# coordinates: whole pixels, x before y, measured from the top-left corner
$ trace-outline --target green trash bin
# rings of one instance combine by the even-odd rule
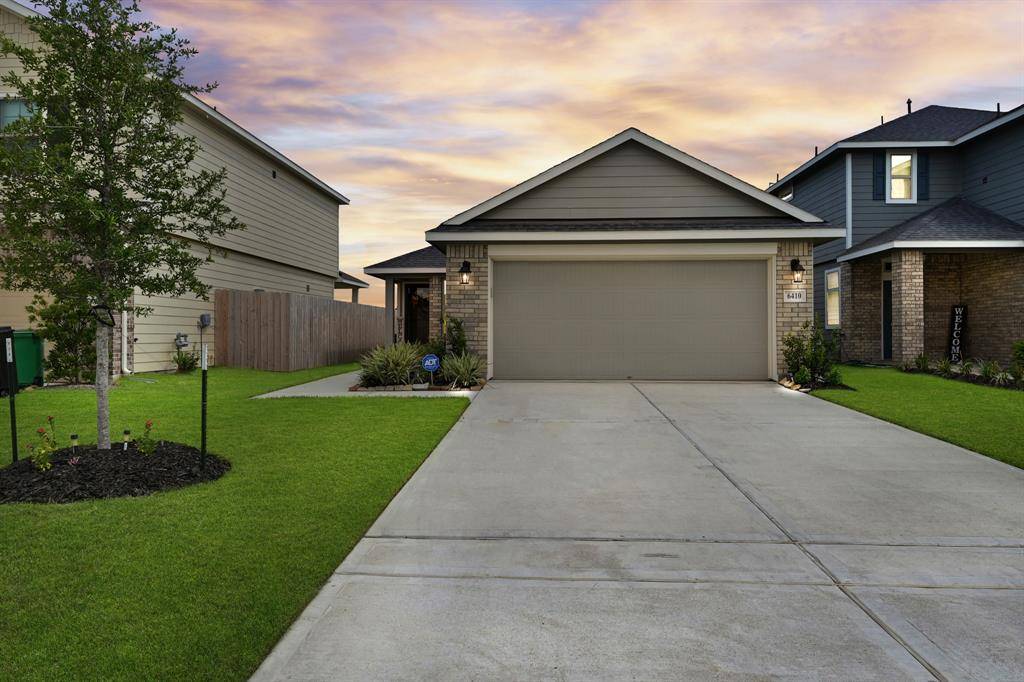
[[[19,387],[24,387],[33,384],[41,387],[44,383],[43,348],[43,341],[36,333],[30,330],[16,330],[14,334],[14,349]]]

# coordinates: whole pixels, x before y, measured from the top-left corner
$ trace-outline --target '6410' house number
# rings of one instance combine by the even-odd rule
[[[802,289],[791,289],[787,290],[784,290],[784,303],[801,303],[806,302],[806,290]]]

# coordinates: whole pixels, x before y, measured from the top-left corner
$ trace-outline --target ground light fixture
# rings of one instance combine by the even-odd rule
[[[798,258],[792,259],[790,264],[793,275],[793,281],[796,283],[802,283],[805,269]]]
[[[460,276],[460,280],[462,284],[469,284],[471,270],[471,266],[469,260],[464,260],[459,270]]]
[[[130,439],[130,430],[125,429],[123,433],[123,451],[126,452],[128,448],[128,446]]]

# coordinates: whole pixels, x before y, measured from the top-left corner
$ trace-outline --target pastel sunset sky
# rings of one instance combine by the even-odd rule
[[[423,232],[449,217],[632,125],[760,187],[808,158],[814,149],[902,114],[910,96],[916,109],[931,104],[1007,110],[1024,102],[1024,2],[823,2],[817,3],[685,2],[341,2],[314,0],[142,0],[146,14],[162,25],[178,27],[201,51],[191,70],[192,81],[217,80],[222,86],[206,100],[351,198],[341,214],[341,267],[375,284],[361,301],[382,304],[380,281],[361,274],[364,266],[424,245]]]

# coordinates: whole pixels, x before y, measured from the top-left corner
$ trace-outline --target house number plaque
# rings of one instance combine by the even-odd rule
[[[784,290],[784,303],[801,303],[806,302],[806,290],[802,289],[794,289],[790,290]]]

